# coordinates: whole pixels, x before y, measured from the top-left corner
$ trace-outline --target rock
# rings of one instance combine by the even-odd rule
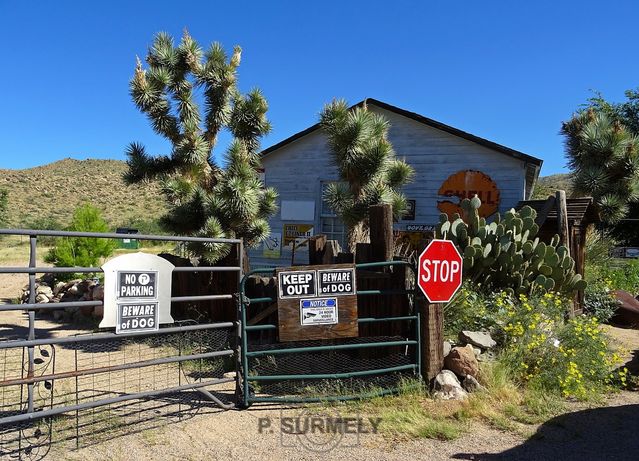
[[[53,313],[53,318],[56,322],[57,321],[61,320],[64,316],[65,313],[64,310],[54,310]]]
[[[63,297],[67,295],[70,295],[75,296],[79,294],[79,289],[77,284],[74,284],[67,289],[66,288],[66,292],[64,296]]]
[[[615,316],[611,319],[616,323],[633,327],[639,326],[639,300],[635,299],[633,295],[623,290],[614,290],[613,293],[619,305],[616,312]]]
[[[86,316],[90,316],[92,315],[94,310],[94,306],[81,306],[79,309],[79,311],[82,315]]]
[[[481,349],[474,347],[471,346],[475,355],[476,358],[482,353]]]
[[[450,352],[452,348],[451,342],[449,341],[444,341],[443,346],[443,357],[446,357]]]
[[[452,348],[449,354],[445,358],[444,363],[446,368],[452,371],[457,375],[463,377],[470,375],[476,376],[479,371],[479,365],[474,353],[472,346],[468,345],[465,347],[456,347]]]
[[[42,284],[45,284],[50,286],[54,283],[55,277],[56,276],[52,273],[47,273],[43,275],[39,280]]]
[[[492,348],[497,344],[492,338],[489,333],[468,331],[461,331],[459,334],[459,340],[466,344],[470,344],[479,348],[483,350]]]
[[[231,371],[223,374],[223,377],[226,378],[236,378],[236,373],[235,371]]]
[[[467,398],[468,394],[462,387],[455,373],[449,370],[442,370],[436,377],[434,381],[434,392],[433,397],[437,399],[446,400],[462,400]]]
[[[64,282],[58,282],[53,289],[53,291],[54,295],[58,295],[63,289],[66,285],[66,283]]]
[[[95,307],[93,311],[93,316],[97,318],[102,318],[104,313],[104,309],[103,305],[95,306]]]
[[[42,294],[38,294],[35,299],[36,303],[49,303],[50,301],[50,300],[46,295]]]
[[[39,295],[43,295],[50,299],[53,298],[54,294],[52,289],[49,286],[45,285],[41,285],[36,288],[36,294]]]
[[[104,286],[102,285],[98,285],[94,286],[92,291],[91,294],[92,299],[95,300],[103,301],[104,299]]]
[[[464,390],[470,393],[482,390],[484,390],[484,387],[471,375],[467,375],[464,379],[462,385]]]

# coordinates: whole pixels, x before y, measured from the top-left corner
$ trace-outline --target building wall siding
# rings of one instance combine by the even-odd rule
[[[436,206],[438,200],[446,200],[436,193],[442,183],[451,175],[461,170],[479,170],[490,176],[496,183],[501,195],[500,212],[506,211],[524,199],[525,179],[525,162],[509,156],[386,110],[370,105],[369,109],[383,114],[391,124],[389,138],[398,156],[414,167],[416,175],[413,182],[404,187],[404,192],[407,198],[416,200],[416,216],[414,221],[400,221],[395,228],[404,229],[407,224],[436,224],[440,213]],[[320,131],[316,130],[301,138],[296,140],[269,154],[263,158],[266,185],[278,189],[280,200],[315,201],[315,233],[320,233],[320,210],[321,206],[320,187],[321,181],[332,181],[338,179],[337,170],[332,164],[325,137]],[[252,266],[264,264],[289,265],[291,260],[290,252],[283,248],[281,260],[263,259],[261,247],[251,251]],[[283,224],[279,211],[270,221],[272,231],[282,233]],[[307,262],[307,253],[300,253],[296,260],[303,264]]]

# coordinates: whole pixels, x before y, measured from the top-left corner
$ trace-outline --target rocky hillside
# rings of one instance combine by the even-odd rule
[[[99,208],[110,225],[114,227],[136,221],[148,221],[155,220],[165,212],[165,206],[158,184],[150,184],[127,186],[121,178],[127,167],[124,161],[91,159],[83,160],[65,159],[47,165],[21,170],[0,170],[0,189],[8,190],[8,197],[10,213],[9,218],[12,227],[29,227],[47,222],[57,222],[64,225],[68,224],[75,208],[82,203],[90,203]]]
[[[553,174],[555,175],[544,176],[539,178],[533,193],[533,198],[540,199],[546,198],[549,194],[553,194],[557,190],[565,190],[569,198],[572,194],[572,181],[569,174]]]

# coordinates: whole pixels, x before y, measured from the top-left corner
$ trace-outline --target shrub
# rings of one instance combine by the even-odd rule
[[[459,332],[463,330],[493,330],[498,323],[499,315],[494,302],[491,302],[491,296],[483,293],[480,287],[466,280],[463,286],[453,300],[446,305],[444,309],[444,328],[446,337],[456,338]]]
[[[612,349],[607,338],[601,330],[599,321],[596,317],[586,315],[577,317],[564,322],[563,317],[568,301],[552,293],[547,293],[542,296],[530,299],[523,295],[516,301],[504,294],[499,295],[498,300],[504,307],[505,321],[503,329],[507,339],[499,359],[512,370],[515,378],[521,383],[537,389],[552,392],[559,392],[565,397],[586,399],[608,388],[614,383],[626,384],[627,370],[613,371],[621,363],[620,354]]]
[[[589,279],[594,283],[606,286],[609,290],[614,290],[618,289],[627,291],[635,295],[639,293],[639,260],[616,259],[605,265],[596,265],[588,266]]]
[[[597,318],[600,322],[604,323],[614,316],[618,307],[618,302],[607,285],[600,283],[593,284],[589,284],[585,294],[585,300],[584,307],[587,313]]]
[[[111,255],[116,245],[112,239],[108,239],[85,237],[63,237],[57,241],[55,246],[49,250],[45,257],[45,261],[53,264],[57,267],[96,267],[101,258],[105,258]],[[72,222],[68,230],[84,232],[109,232],[106,222],[102,219],[100,211],[92,205],[86,204],[74,210]],[[61,279],[72,278],[74,274],[64,274]]]
[[[56,219],[53,217],[37,217],[27,223],[27,227],[31,229],[40,230],[63,230],[64,226]],[[60,237],[44,236],[38,236],[38,244],[46,246],[53,246]]]
[[[9,221],[8,214],[8,193],[5,189],[0,189],[0,227],[4,227],[8,225]]]

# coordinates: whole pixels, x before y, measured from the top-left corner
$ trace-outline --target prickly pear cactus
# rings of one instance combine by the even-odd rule
[[[485,286],[500,288],[510,288],[516,293],[529,293],[536,288],[547,290],[569,292],[586,288],[586,283],[574,270],[575,263],[565,246],[559,246],[559,236],[555,235],[549,244],[540,241],[536,236],[540,227],[535,223],[536,211],[527,205],[518,212],[513,209],[505,213],[503,219],[498,213],[494,221],[488,224],[484,218],[480,218],[478,212],[481,202],[477,195],[473,199],[466,199],[461,202],[464,219],[456,213],[451,221],[446,214],[440,214],[440,222],[436,229],[436,237],[453,241],[461,251],[464,259],[464,275]]]

